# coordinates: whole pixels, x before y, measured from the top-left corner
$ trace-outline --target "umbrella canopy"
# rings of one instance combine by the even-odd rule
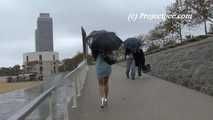
[[[110,32],[103,30],[99,30],[101,31],[95,31],[91,32],[89,36],[87,36],[87,43],[88,43],[90,48],[93,50],[104,51],[109,50],[107,51],[111,51],[119,49],[121,45],[123,42],[114,32]]]
[[[138,50],[141,45],[141,42],[136,38],[129,38],[125,40],[124,43],[124,47],[127,49],[131,50],[133,52],[137,50],[137,48]]]

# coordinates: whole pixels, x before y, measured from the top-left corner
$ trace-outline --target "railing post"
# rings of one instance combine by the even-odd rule
[[[65,111],[64,120],[69,120],[69,111],[68,106],[63,106],[65,107]],[[66,103],[65,105],[67,105]]]
[[[69,83],[68,82],[65,86],[65,94],[66,92],[65,96],[66,95],[64,107],[64,113],[65,111],[64,116],[64,120],[69,120],[69,105],[72,97],[70,96],[72,96],[71,92],[75,89],[71,87],[74,87],[72,83],[74,82],[71,82],[71,84]]]
[[[82,84],[82,88],[83,88],[86,80],[87,74],[89,69],[87,65],[86,65],[84,69],[84,78],[81,80],[83,80]]]
[[[69,120],[69,112],[67,111],[69,111],[68,107],[69,103],[69,98],[67,98],[69,97],[65,98],[65,102],[64,107],[65,111],[64,116],[64,120]],[[66,94],[68,97],[68,92],[72,92],[70,91],[68,91],[68,86],[65,87]]]
[[[73,92],[73,100],[72,98],[73,103],[72,108],[77,108],[77,91],[78,93],[77,88],[77,81],[76,77],[74,77],[74,81],[72,82]]]
[[[81,93],[80,94],[81,90],[81,80],[80,82],[81,78],[80,79],[81,75],[77,75],[76,77],[77,83],[77,97],[80,97]],[[79,73],[80,73],[80,72],[79,71]]]
[[[52,91],[49,96],[48,102],[49,112],[49,119],[52,120],[53,120],[53,114],[54,116],[53,109],[53,96],[54,92]]]

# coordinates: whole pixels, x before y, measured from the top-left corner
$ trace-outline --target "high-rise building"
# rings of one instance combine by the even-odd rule
[[[37,29],[35,31],[35,38],[36,48],[36,52],[49,51],[54,51],[53,44],[53,24],[52,19],[49,14],[50,13],[40,13],[40,15],[37,20]]]
[[[24,53],[23,57],[23,61],[24,71],[26,73],[34,74],[38,79],[43,80],[47,79],[48,75],[49,77],[50,75],[58,72],[59,60],[59,53],[55,52],[54,53],[53,44],[53,26],[52,19],[48,13],[40,13],[40,15],[38,19],[37,20],[37,28],[35,31],[35,42],[36,50],[37,51],[33,52]]]

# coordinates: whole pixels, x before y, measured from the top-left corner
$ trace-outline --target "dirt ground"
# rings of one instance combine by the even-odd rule
[[[42,82],[38,81],[31,81],[29,82],[24,82],[12,83],[0,82],[0,94],[4,93],[9,92],[20,89],[29,88],[39,84],[40,83]]]

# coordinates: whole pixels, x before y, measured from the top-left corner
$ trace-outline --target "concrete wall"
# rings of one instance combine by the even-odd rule
[[[186,45],[179,47],[171,49],[157,53],[147,56],[146,57],[146,63],[150,63],[152,66],[152,71],[150,74],[182,85],[213,95],[213,37],[211,37],[204,40]]]

